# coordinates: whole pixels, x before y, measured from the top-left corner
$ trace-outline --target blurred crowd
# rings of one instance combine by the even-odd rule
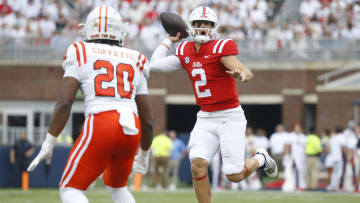
[[[246,142],[245,157],[249,158],[254,156],[257,148],[266,148],[277,163],[279,171],[278,179],[263,178],[267,176],[259,169],[245,180],[238,183],[229,182],[222,172],[221,150],[215,155],[210,165],[210,171],[209,176],[213,190],[229,189],[234,190],[244,190],[279,189],[283,191],[300,191],[309,190],[359,192],[360,186],[360,124],[350,120],[345,128],[339,126],[333,129],[327,129],[318,134],[312,127],[306,133],[301,125],[297,123],[288,132],[282,124],[278,124],[275,128],[275,132],[270,135],[267,134],[265,130],[260,128],[256,130],[249,126],[246,128]],[[158,134],[154,139],[151,148],[151,155],[150,169],[148,174],[152,180],[149,185],[143,184],[144,190],[148,187],[167,189],[174,190],[182,184],[178,182],[179,175],[180,163],[185,157],[187,152],[185,140],[179,138],[174,130]]]
[[[268,137],[265,131],[261,129],[254,130],[249,126],[246,131],[246,157],[252,157],[255,153],[256,148],[262,147],[267,149],[277,163],[280,171],[279,178],[279,182],[271,183],[266,186],[263,180],[263,175],[261,169],[254,173],[245,181],[238,183],[228,183],[221,173],[221,169],[220,154],[215,157],[212,164],[213,178],[213,189],[224,188],[250,190],[257,190],[267,186],[268,189],[279,187],[284,191],[322,190],[355,192],[359,192],[360,174],[360,126],[351,120],[346,128],[338,127],[336,129],[326,130],[322,133],[317,135],[313,128],[308,132],[304,132],[300,124],[295,124],[293,129],[287,132],[282,124],[277,125],[275,133]]]
[[[360,8],[359,1],[355,0],[304,0],[301,4],[299,11],[302,16],[303,25],[304,32],[310,32],[307,30],[312,30],[313,37],[325,36],[334,39],[344,38],[345,39],[360,39]],[[295,28],[295,32],[301,32],[301,29]]]
[[[301,4],[298,17],[284,20],[279,24],[275,23],[274,18],[281,9],[284,0],[187,0],[181,1],[159,0],[34,0],[0,0],[0,36],[14,38],[35,38],[48,39],[45,43],[51,43],[51,39],[56,42],[60,37],[74,37],[79,35],[79,23],[84,22],[86,16],[90,10],[99,5],[111,6],[119,10],[124,22],[126,21],[129,40],[141,39],[148,49],[154,49],[158,43],[165,35],[159,20],[159,14],[164,11],[176,12],[186,20],[193,9],[200,5],[207,5],[217,10],[220,26],[219,32],[236,40],[248,40],[256,42],[266,41],[265,45],[254,43],[254,48],[272,50],[284,47],[288,48],[295,47],[299,48],[308,46],[304,41],[308,39],[360,39],[360,1],[356,0],[304,0]]]
[[[178,184],[179,171],[181,162],[184,158],[187,152],[185,143],[178,135],[175,130],[170,130],[166,132],[163,132],[155,136],[152,143],[151,148],[150,168],[149,173],[152,177],[152,181],[149,186],[159,189],[167,189],[174,190],[177,188]],[[135,186],[136,179],[134,179],[134,183],[132,187],[136,190]],[[147,187],[145,184],[142,186]]]

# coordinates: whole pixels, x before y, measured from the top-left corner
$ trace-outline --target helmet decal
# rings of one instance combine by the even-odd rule
[[[118,41],[123,43],[126,35],[127,34],[125,25],[122,21],[120,14],[116,10],[111,7],[107,6],[100,6],[95,8],[88,14],[85,25],[84,24],[83,34],[86,40],[106,39]]]
[[[108,14],[108,6],[106,7],[105,18],[105,34],[107,31],[107,20],[108,16],[107,18]]]
[[[101,16],[102,6],[100,6],[99,17],[99,23],[98,24],[99,28],[99,32],[101,32]]]
[[[207,18],[206,13],[206,7],[204,5],[203,10],[203,15],[201,17]]]

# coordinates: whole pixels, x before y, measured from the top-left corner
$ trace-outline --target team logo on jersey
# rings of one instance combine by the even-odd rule
[[[185,63],[187,63],[187,65],[190,61],[189,57],[185,57]]]
[[[200,62],[193,62],[192,67],[196,68],[197,67],[202,67],[202,63]]]

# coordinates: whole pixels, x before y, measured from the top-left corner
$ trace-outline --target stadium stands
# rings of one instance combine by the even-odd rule
[[[72,1],[62,0],[0,0],[0,43],[7,46],[6,52],[12,53],[20,47],[22,51],[31,51],[44,52],[46,58],[48,52],[42,51],[56,47],[47,58],[54,59],[54,55],[60,57],[68,44],[78,38],[80,28],[78,24],[84,21],[84,17],[91,8],[100,5],[107,5],[118,9],[127,25],[128,37],[128,45],[145,51],[152,51],[165,34],[158,19],[160,13],[164,11],[177,12],[186,20],[192,8],[202,4],[211,6],[218,11],[221,33],[238,41],[242,51],[246,50],[241,56],[246,60],[258,59],[259,54],[263,54],[265,60],[271,58],[279,60],[294,59],[309,60],[322,58],[327,59],[337,57],[337,53],[347,51],[341,57],[355,58],[359,56],[359,49],[356,41],[360,40],[360,0],[306,0],[302,1],[264,0],[229,0],[225,1],[215,0],[178,1],[160,0],[128,0],[124,1],[114,0],[78,0]],[[9,54],[4,54],[4,59]],[[24,54],[25,58],[30,54]]]

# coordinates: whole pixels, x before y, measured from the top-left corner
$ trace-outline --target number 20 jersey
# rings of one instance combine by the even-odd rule
[[[148,94],[146,78],[144,74],[144,69],[148,68],[146,57],[138,51],[133,50],[122,47],[98,43],[89,43],[81,41],[69,46],[64,56],[62,65],[65,72],[63,77],[72,77],[78,80],[81,84],[80,88],[84,97],[85,103],[85,115],[112,110],[124,109],[137,113],[137,107],[134,99],[136,94]]]
[[[221,64],[221,57],[228,55],[237,55],[238,51],[237,46],[233,40],[227,39],[218,39],[220,40],[215,40],[202,44],[197,54],[195,47],[195,42],[191,41],[186,41],[179,43],[175,51],[175,55],[179,58],[183,67],[186,71],[191,81],[196,100],[197,105],[200,106],[202,111],[210,112],[235,108],[240,105],[237,91],[235,79],[224,71],[228,70]]]

